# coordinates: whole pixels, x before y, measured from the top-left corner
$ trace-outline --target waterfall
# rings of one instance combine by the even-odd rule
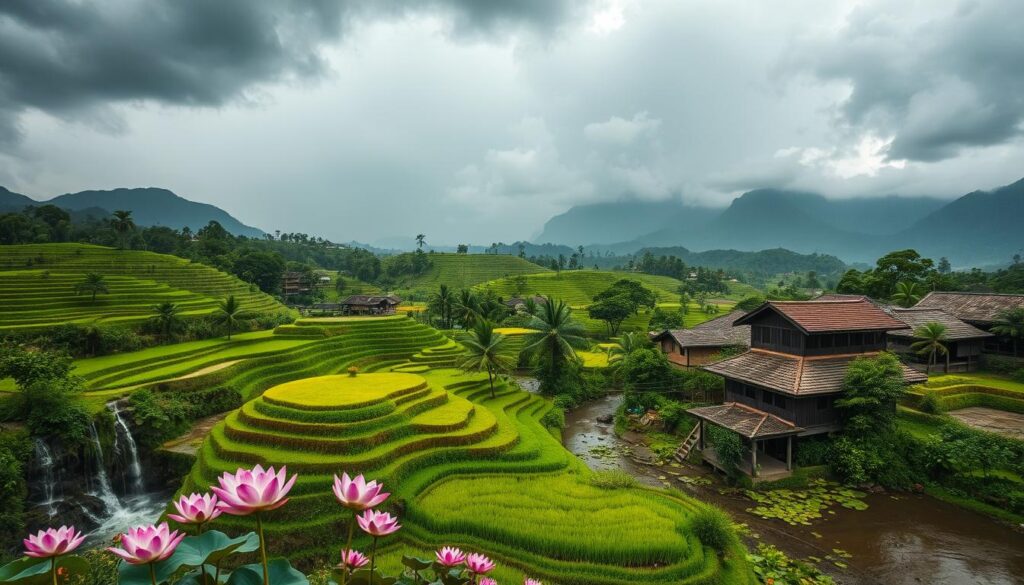
[[[131,488],[130,492],[134,494],[141,494],[144,490],[141,465],[139,461],[137,445],[128,426],[122,417],[121,412],[116,402],[108,405],[114,416],[116,429],[115,448],[118,454],[122,454],[120,445],[122,438],[127,447],[129,479],[131,480]]]
[[[90,437],[92,441],[96,459],[95,472],[91,479],[95,482],[95,488],[90,494],[99,498],[103,503],[109,513],[115,514],[122,508],[121,503],[117,496],[113,491],[106,469],[102,446],[95,424],[96,423],[90,422]]]
[[[55,467],[53,454],[44,440],[38,438],[34,440],[35,460],[36,464],[42,472],[43,478],[43,491],[44,501],[39,504],[46,506],[48,514],[50,518],[54,517],[58,511],[56,505],[60,500],[57,496],[57,492],[59,488],[57,473]]]

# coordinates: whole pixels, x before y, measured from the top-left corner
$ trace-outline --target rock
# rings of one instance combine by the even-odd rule
[[[601,416],[596,417],[596,422],[604,424],[610,424],[613,422],[614,418],[612,414],[599,415]]]
[[[919,483],[915,483],[912,487],[913,492],[918,493],[923,493],[925,489],[923,485]]]
[[[886,492],[885,488],[880,485],[873,485],[869,490],[870,493],[876,493],[874,494],[884,493]]]

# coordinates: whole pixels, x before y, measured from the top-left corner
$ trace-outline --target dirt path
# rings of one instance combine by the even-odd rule
[[[1024,440],[1024,415],[985,407],[968,407],[946,413],[971,427],[1002,435],[1013,439]]]
[[[104,388],[95,392],[123,391],[127,391],[142,387],[171,382],[195,378],[216,372],[230,367],[245,360],[243,359],[238,359],[218,363],[187,374],[172,378],[146,382],[122,387],[112,388]]]
[[[198,420],[186,434],[165,443],[161,448],[167,451],[191,456],[195,456],[203,441],[213,427],[225,418],[229,413],[221,413]]]

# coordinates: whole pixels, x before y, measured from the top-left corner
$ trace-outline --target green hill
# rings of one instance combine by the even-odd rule
[[[502,278],[484,283],[476,287],[479,291],[490,290],[505,298],[521,295],[538,295],[560,299],[575,307],[584,307],[590,304],[595,295],[611,286],[615,282],[623,278],[639,281],[656,294],[659,303],[678,302],[680,281],[669,277],[608,271],[579,270],[575,271],[550,272],[526,275],[526,286],[521,290],[517,290],[518,285],[513,278]]]
[[[551,271],[516,256],[481,254],[432,253],[428,255],[431,263],[430,267],[424,274],[398,282],[395,287],[399,294],[423,295],[435,292],[442,283],[454,289],[468,288],[484,282],[514,275],[547,272]]]
[[[280,303],[241,280],[210,267],[173,256],[141,251],[128,251],[83,244],[33,244],[0,247],[0,330],[38,329],[70,322],[79,323],[95,321],[124,323],[141,321],[150,317],[152,305],[165,301],[177,303],[186,317],[211,313],[223,298],[235,294],[246,311],[286,311]],[[97,295],[95,302],[87,295],[76,295],[75,287],[90,271],[103,275],[110,293]]]

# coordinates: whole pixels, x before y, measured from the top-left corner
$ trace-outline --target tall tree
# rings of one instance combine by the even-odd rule
[[[415,239],[417,246],[418,249],[422,249],[425,244],[425,234],[421,234],[416,235]]]
[[[457,321],[465,329],[470,329],[480,316],[480,301],[476,294],[468,289],[461,289],[454,303],[453,319]]]
[[[1008,338],[1012,340],[1014,351],[1014,356],[1018,355],[1019,342],[1024,339],[1024,308],[1017,308],[1002,312],[996,324],[991,328],[991,332]]]
[[[153,322],[158,328],[165,338],[169,338],[173,332],[181,322],[180,312],[179,308],[176,304],[169,301],[165,301],[153,306],[152,310],[154,314],[152,318]]]
[[[844,420],[844,432],[853,436],[871,436],[893,428],[896,417],[896,404],[905,392],[902,368],[898,358],[888,352],[884,352],[875,357],[863,357],[855,359],[848,367],[844,380],[842,397],[834,402]]]
[[[230,340],[233,332],[241,318],[241,306],[233,294],[220,302],[217,310],[214,314],[214,321],[226,327],[227,333],[227,339]]]
[[[623,321],[634,313],[634,306],[627,294],[618,294],[613,296],[608,296],[597,299],[587,307],[588,316],[593,319],[605,321],[608,327],[609,335],[613,336],[617,335]]]
[[[467,354],[460,367],[468,371],[487,371],[491,397],[495,398],[494,379],[497,374],[511,370],[514,365],[507,339],[503,334],[494,332],[494,323],[484,319],[479,319],[471,330],[459,336],[459,342],[465,347]]]
[[[456,301],[454,295],[446,284],[441,284],[439,290],[431,296],[428,302],[428,307],[440,317],[442,329],[451,329],[453,325],[453,315]]]
[[[913,281],[904,281],[896,284],[896,288],[892,298],[899,306],[908,308],[914,306],[921,300],[924,291],[920,285]]]
[[[929,322],[916,329],[913,336],[919,340],[911,344],[911,348],[915,350],[919,355],[929,355],[929,360],[927,370],[930,374],[932,366],[936,364],[937,356],[941,354],[947,357],[947,363],[946,370],[948,374],[948,361],[949,351],[943,341],[947,339],[947,329],[945,325],[935,322]]]
[[[91,302],[95,303],[98,294],[107,294],[109,291],[107,284],[103,275],[93,272],[86,274],[84,279],[75,285],[76,294],[91,294]]]
[[[550,379],[557,379],[567,363],[579,361],[574,349],[587,347],[587,341],[584,336],[585,328],[573,319],[570,306],[560,299],[549,298],[547,302],[540,305],[527,327],[535,330],[535,333],[527,334],[523,351],[539,360],[541,368]]]
[[[111,219],[111,225],[118,235],[120,249],[125,249],[128,236],[135,230],[136,226],[133,220],[131,210],[115,210]]]

